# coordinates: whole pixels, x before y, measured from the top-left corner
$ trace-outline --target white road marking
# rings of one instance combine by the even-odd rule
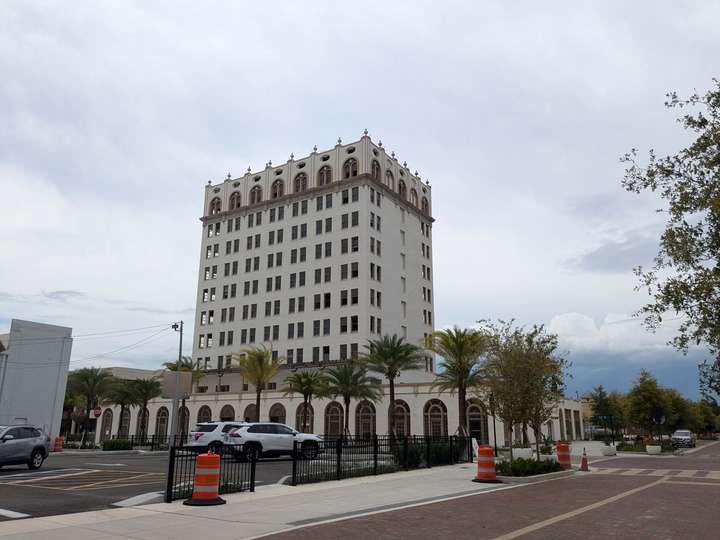
[[[79,476],[97,472],[102,472],[98,470],[82,470],[84,471],[65,474],[61,474],[49,476],[45,476],[39,477],[35,476],[28,478],[18,480],[14,480],[9,482],[4,482],[0,477],[0,483],[3,483],[7,485],[21,485],[26,483],[30,483],[39,481],[50,480],[69,477]]]
[[[0,516],[1,516],[12,519],[16,519],[30,517],[30,515],[0,508]]]
[[[128,464],[120,463],[109,463],[91,462],[87,462],[86,465],[98,466],[113,467],[126,467],[127,465]]]

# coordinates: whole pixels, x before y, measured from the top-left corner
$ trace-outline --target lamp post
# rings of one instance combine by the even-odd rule
[[[495,404],[495,400],[494,395],[491,391],[489,398],[490,411],[493,418],[493,434],[494,448],[495,456],[497,456],[497,442],[496,427]]]
[[[171,425],[170,439],[171,443],[174,443],[178,428],[178,414],[179,384],[179,375],[182,356],[183,320],[178,323],[174,323],[172,326],[173,330],[179,331],[179,346],[178,359],[175,371],[175,379],[173,391]]]

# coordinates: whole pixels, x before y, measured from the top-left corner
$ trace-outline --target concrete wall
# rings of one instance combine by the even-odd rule
[[[13,319],[11,325],[8,349],[0,355],[0,424],[29,423],[41,427],[53,438],[59,433],[72,341],[70,328]]]

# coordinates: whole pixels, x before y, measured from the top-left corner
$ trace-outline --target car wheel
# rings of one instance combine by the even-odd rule
[[[301,446],[301,452],[303,457],[310,460],[315,459],[318,453],[318,446],[316,442],[304,441]]]
[[[28,463],[28,469],[33,470],[39,469],[42,465],[44,461],[44,456],[41,450],[37,449],[32,452],[30,459]]]
[[[257,444],[251,443],[247,443],[244,452],[245,458],[249,461],[255,461],[259,459],[261,454],[260,448]]]

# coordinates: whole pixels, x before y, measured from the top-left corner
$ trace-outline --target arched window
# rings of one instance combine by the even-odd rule
[[[372,437],[376,432],[376,411],[374,406],[371,402],[364,400],[359,403],[356,408],[356,420],[355,424],[357,437],[367,439]]]
[[[309,402],[305,408],[305,404],[301,403],[298,407],[296,413],[296,429],[301,432],[306,433],[312,433],[314,425],[314,413],[312,405]]]
[[[254,403],[246,406],[244,413],[244,422],[255,422],[259,420],[256,410],[256,406]]]
[[[426,197],[422,197],[421,202],[421,210],[423,214],[428,215],[429,215],[429,203],[427,198]]]
[[[204,423],[212,421],[212,412],[209,406],[204,405],[200,407],[197,416],[197,423]]]
[[[410,191],[410,201],[413,206],[418,207],[418,196],[416,191],[413,187]]]
[[[326,405],[325,414],[325,426],[324,435],[327,437],[340,437],[343,432],[343,407],[338,402],[334,401]]]
[[[381,168],[379,163],[377,160],[373,160],[371,164],[371,175],[372,179],[379,182],[381,179]]]
[[[178,411],[179,427],[179,431],[182,438],[184,438],[188,435],[189,431],[189,420],[190,416],[187,406],[181,406]]]
[[[308,186],[308,179],[306,173],[300,173],[295,176],[294,183],[294,193],[298,193],[306,191]]]
[[[343,167],[343,177],[346,179],[357,176],[358,172],[358,163],[355,158],[351,158],[346,160]]]
[[[401,199],[406,200],[407,198],[407,189],[405,183],[401,178],[398,183],[398,194],[400,195]]]
[[[155,435],[156,439],[164,440],[167,436],[168,432],[168,428],[169,412],[167,408],[163,406],[157,412],[156,416]]]
[[[227,404],[222,407],[220,414],[220,421],[235,421],[235,413],[234,409],[231,405]]]
[[[330,184],[332,181],[332,170],[330,166],[324,165],[318,172],[318,183],[317,183],[319,187]]]
[[[250,203],[251,205],[259,203],[262,201],[262,190],[261,186],[254,186],[250,191]]]
[[[131,413],[129,409],[125,408],[122,413],[120,417],[120,422],[117,437],[122,439],[123,438],[129,438],[129,433],[131,417]]]
[[[431,399],[426,404],[424,408],[424,434],[427,436],[439,437],[440,436],[447,436],[448,432],[447,419],[447,410],[445,405],[440,399]]]
[[[386,184],[390,189],[394,191],[395,189],[395,184],[394,177],[393,173],[389,170],[387,170],[385,176],[385,180]]]
[[[210,204],[209,211],[210,209],[210,215],[214,215],[220,213],[221,211],[221,205],[222,207],[221,199],[218,197],[214,197],[216,198],[213,198]]]
[[[403,437],[411,435],[410,412],[409,404],[402,400],[396,400],[393,412],[394,417],[395,435],[398,437]]]
[[[479,444],[489,444],[488,422],[488,418],[480,404],[469,400],[467,408],[468,433],[471,438],[475,438]]]
[[[107,407],[103,413],[102,417],[100,437],[100,441],[111,438],[112,432],[113,411]]]
[[[240,208],[241,204],[241,195],[238,191],[231,193],[229,207],[230,210],[234,210]]]
[[[135,434],[137,438],[144,439],[147,435],[148,426],[149,418],[149,412],[147,408],[144,408],[139,411],[136,424],[136,434]]]
[[[286,423],[286,411],[284,406],[280,403],[276,403],[271,406],[269,413],[269,421],[276,423]]]
[[[284,196],[284,182],[278,179],[272,184],[271,189],[271,198],[274,199]]]

